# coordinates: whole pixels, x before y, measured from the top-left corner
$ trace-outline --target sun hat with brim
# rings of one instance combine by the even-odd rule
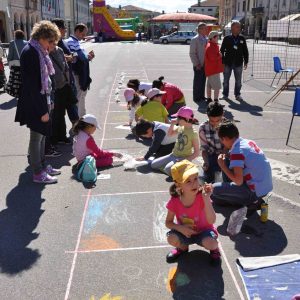
[[[124,96],[126,101],[128,102],[133,100],[134,98],[135,90],[131,88],[126,88],[124,92]]]
[[[100,125],[99,127],[97,120],[95,116],[91,114],[87,114],[85,115],[81,118],[83,122],[84,121],[86,123],[93,125],[97,128],[100,129]]]
[[[219,36],[221,33],[217,31],[211,31],[208,36],[208,39],[211,39],[216,36]]]
[[[198,120],[194,118],[194,114],[193,110],[190,107],[184,106],[180,108],[176,114],[171,115],[171,117],[176,118],[181,117],[186,119],[195,121],[196,124],[198,121]]]
[[[186,160],[183,160],[174,164],[171,168],[171,175],[173,180],[177,183],[183,183],[187,181],[190,176],[197,174],[199,174],[199,170],[197,166],[193,163],[185,159]]]
[[[158,95],[162,95],[167,93],[164,91],[162,91],[156,88],[153,88],[149,90],[146,96],[147,96],[148,99],[150,99]]]

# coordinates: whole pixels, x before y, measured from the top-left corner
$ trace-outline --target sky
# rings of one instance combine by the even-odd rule
[[[167,13],[172,12],[176,12],[177,10],[181,12],[187,12],[189,7],[192,5],[197,3],[197,0],[106,0],[106,5],[110,5],[114,7],[118,7],[120,5],[132,5],[155,11],[161,12],[163,10]]]

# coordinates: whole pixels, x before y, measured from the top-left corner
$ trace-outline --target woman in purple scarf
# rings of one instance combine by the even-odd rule
[[[20,96],[17,107],[15,121],[20,123],[21,126],[26,125],[30,130],[29,153],[29,161],[33,171],[33,181],[37,183],[41,183],[45,184],[58,182],[55,175],[59,175],[60,171],[53,168],[45,163],[45,138],[50,132],[49,112],[51,104],[50,100],[51,84],[50,75],[54,75],[54,69],[51,61],[49,57],[48,49],[52,44],[57,43],[60,38],[60,33],[57,26],[48,21],[42,21],[35,24],[31,34],[31,38],[27,46],[23,50],[20,58],[22,85]]]

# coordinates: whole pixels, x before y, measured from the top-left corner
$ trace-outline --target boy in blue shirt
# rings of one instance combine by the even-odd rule
[[[254,141],[249,140],[239,137],[239,133],[238,129],[234,123],[229,121],[221,124],[218,129],[218,134],[221,141],[225,148],[229,150],[230,160],[229,167],[227,166],[225,154],[220,154],[218,158],[218,163],[223,173],[228,177],[231,182],[215,183],[211,199],[217,203],[222,204],[226,204],[246,206],[254,210],[259,209],[264,197],[273,189],[271,167],[269,162],[265,156],[262,150],[258,147]]]

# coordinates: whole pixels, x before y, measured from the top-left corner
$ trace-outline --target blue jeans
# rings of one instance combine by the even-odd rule
[[[193,101],[195,102],[199,102],[205,98],[205,88],[206,78],[204,68],[203,66],[200,70],[195,69],[197,68],[195,67],[193,68],[194,72],[193,89]]]
[[[72,123],[73,124],[77,121],[79,120],[78,112],[78,108],[76,104],[72,104],[68,106],[67,107],[67,112],[69,119]]]
[[[215,172],[221,172],[221,170],[218,164],[217,158],[218,160],[218,155],[214,153],[212,154],[208,154],[208,159],[209,167],[207,171],[204,171],[205,182],[210,183],[214,182],[215,178]]]
[[[231,65],[225,65],[224,71],[223,76],[224,74],[223,89],[223,96],[228,97],[229,93],[229,83],[232,71],[234,72],[235,82],[234,94],[237,98],[238,95],[239,97],[241,93],[240,93],[242,85],[242,79],[243,65],[239,66]]]
[[[189,238],[184,235],[181,233],[173,229],[167,233],[167,236],[172,235],[176,235],[179,240],[181,244],[185,245],[189,245],[196,244],[202,246],[202,242],[205,238],[209,237],[216,240],[217,238],[217,234],[211,229],[205,230],[199,233],[200,234],[193,235]]]
[[[239,186],[232,182],[224,182],[220,183],[217,183],[213,184],[213,192],[211,196],[211,199],[218,204],[236,205],[245,206],[249,205],[253,203],[258,200],[259,200],[259,197],[252,191],[249,188],[245,183],[243,185]]]

